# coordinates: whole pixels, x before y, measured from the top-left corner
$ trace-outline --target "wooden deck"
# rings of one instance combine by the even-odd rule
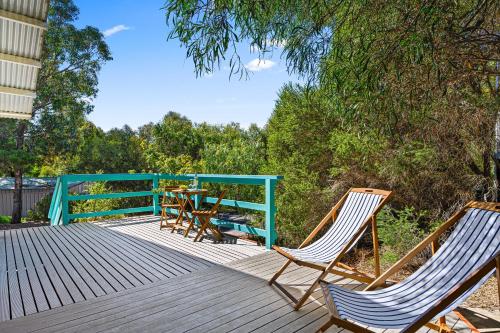
[[[167,230],[159,230],[157,217],[147,216],[94,223],[76,224],[64,227],[45,227],[14,230],[0,233],[0,312],[1,316],[0,332],[110,332],[114,331],[127,332],[143,331],[152,332],[313,332],[326,321],[327,312],[323,305],[322,294],[318,290],[300,311],[294,311],[287,300],[273,287],[267,286],[267,281],[284,261],[280,256],[252,243],[240,240],[235,244],[214,244],[209,241],[195,243]],[[318,274],[309,269],[295,266],[289,269],[280,279],[292,293],[297,294]],[[351,280],[331,276],[330,279],[352,288],[362,288],[360,284]],[[469,332],[464,323],[451,316],[449,321],[458,331]],[[495,328],[496,323],[493,318],[488,327]]]

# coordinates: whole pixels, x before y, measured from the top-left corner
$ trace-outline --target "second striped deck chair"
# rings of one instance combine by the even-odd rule
[[[373,282],[363,291],[353,291],[325,282],[320,282],[330,314],[330,320],[320,329],[321,333],[333,324],[355,332],[372,332],[367,327],[390,329],[399,329],[403,332],[415,332],[424,325],[441,332],[450,332],[451,330],[446,324],[445,315],[453,310],[484,283],[496,270],[499,281],[500,259],[500,203],[490,203],[471,202],[427,238],[386,272]],[[401,282],[384,289],[374,290],[430,244],[434,254],[426,263],[410,276]],[[438,238],[454,225],[454,230],[438,249]]]
[[[379,276],[380,272],[377,229],[376,224],[376,215],[385,204],[391,195],[390,191],[366,188],[353,188],[348,191],[297,249],[284,248],[273,246],[276,251],[289,259],[269,281],[270,285],[275,285],[288,297],[295,303],[295,310],[299,309],[318,286],[319,281],[331,273],[365,282],[371,282],[376,278],[339,262],[349,250],[353,248],[366,230],[371,225],[372,231],[375,261],[375,275]],[[298,265],[320,270],[321,272],[318,277],[301,298],[298,300],[276,281],[292,261]],[[319,232],[331,223],[331,227],[318,239],[314,241]]]

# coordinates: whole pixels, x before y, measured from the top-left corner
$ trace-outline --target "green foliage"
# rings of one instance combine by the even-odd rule
[[[198,157],[199,150],[202,146],[201,138],[190,120],[179,114],[174,112],[170,112],[163,117],[162,121],[154,126],[152,130],[153,143],[157,151],[166,155],[172,156],[187,155],[191,156],[195,158]]]
[[[212,71],[220,66],[222,61],[228,58],[231,69],[231,74],[238,73],[242,75],[246,75],[246,70],[238,53],[239,44],[243,41],[248,42],[256,49],[260,56],[264,56],[284,44],[285,51],[284,56],[289,64],[291,69],[303,72],[313,69],[318,63],[321,58],[329,49],[330,44],[331,32],[335,26],[335,9],[336,5],[321,1],[307,2],[299,0],[272,1],[256,2],[252,0],[202,2],[186,0],[165,1],[167,22],[171,28],[168,38],[177,38],[187,50],[187,57],[193,58],[197,75]]]
[[[256,49],[259,57],[264,57],[282,46],[282,56],[287,62],[289,71],[329,80],[332,88],[341,88],[336,91],[351,99],[354,104],[358,98],[367,98],[371,88],[384,89],[384,76],[387,71],[392,71],[401,76],[411,73],[411,69],[423,65],[433,67],[437,85],[444,81],[468,80],[469,74],[480,68],[490,73],[495,72],[494,63],[485,64],[484,59],[497,60],[499,36],[496,32],[498,27],[496,17],[500,4],[496,0],[480,1],[463,1],[445,0],[437,2],[408,0],[356,1],[328,1],[275,0],[257,2],[252,0],[230,1],[209,1],[176,0],[165,2],[167,23],[171,29],[167,38],[178,40],[187,50],[187,56],[193,59],[197,75],[220,68],[222,62],[228,58],[232,73],[246,74],[245,67],[239,54],[240,44],[246,43]],[[422,95],[405,95],[409,99],[421,100]],[[426,80],[429,76],[414,76],[415,81]],[[448,76],[451,67],[458,75]]]
[[[0,224],[6,224],[11,222],[11,217],[9,216],[0,215]]]
[[[0,146],[0,174],[8,176],[12,175],[16,167],[23,166],[21,167],[26,167],[35,161],[35,156],[25,149],[17,149],[16,134],[19,122],[12,119],[0,118],[0,142],[2,143]]]
[[[277,199],[277,224],[280,241],[292,245],[298,245],[317,223],[332,203],[333,192],[328,189],[328,174],[331,167],[332,155],[328,143],[331,130],[337,122],[336,113],[331,102],[317,90],[287,85],[280,93],[280,97],[267,126],[268,138],[268,164],[266,168],[267,173],[284,175],[284,179],[279,185]]]
[[[71,208],[74,213],[95,212],[112,210],[120,208],[122,199],[98,199],[94,200],[76,201]],[[91,183],[88,187],[88,194],[101,194],[108,193],[112,192],[106,182],[97,182]],[[97,217],[81,219],[77,219],[77,221],[90,221],[102,219],[117,218],[123,217],[123,215],[113,215],[111,216]]]
[[[128,173],[130,170],[139,171],[143,170],[145,166],[141,149],[141,143],[135,132],[129,126],[125,126],[121,129],[115,128],[105,132],[88,122],[84,127],[80,128],[81,133],[79,133],[80,139],[75,156],[69,172],[95,172],[95,170],[101,170],[105,173]]]
[[[331,172],[332,176],[336,177],[348,172],[353,164],[367,173],[376,173],[379,168],[377,161],[378,157],[386,150],[386,144],[382,138],[374,133],[367,132],[361,133],[354,131],[337,129],[333,129],[330,135],[330,147],[333,156]]]
[[[48,28],[44,38],[42,57],[42,66],[37,85],[37,96],[32,110],[35,116],[28,129],[28,137],[34,140],[27,143],[33,153],[40,155],[59,155],[69,152],[74,153],[73,149],[77,147],[78,139],[77,132],[79,128],[85,121],[84,116],[92,111],[93,107],[91,100],[97,96],[98,74],[103,64],[112,59],[107,45],[102,34],[97,28],[88,26],[80,29],[73,24],[78,18],[79,10],[72,1],[52,0],[49,11]]]
[[[422,240],[425,234],[423,227],[425,223],[428,212],[422,211],[417,212],[413,207],[405,207],[400,210],[392,210],[389,208],[384,208],[379,214],[377,219],[379,239],[383,247],[382,257],[382,261],[387,264],[392,264],[408,253],[412,249]]]
[[[51,199],[52,201],[52,195],[48,195],[44,197],[35,205],[35,207],[31,210],[29,210],[27,216],[26,220],[29,221],[48,221],[48,213],[50,209]]]

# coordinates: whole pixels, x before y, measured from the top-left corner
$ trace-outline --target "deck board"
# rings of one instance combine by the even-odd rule
[[[39,246],[38,253],[41,253],[42,261],[44,265],[49,271],[49,277],[53,280],[54,285],[61,284],[61,287],[56,287],[56,289],[63,305],[71,304],[77,301],[81,301],[85,299],[81,291],[78,287],[74,280],[74,278],[71,274],[70,267],[66,267],[62,262],[62,258],[56,256],[51,246],[58,246],[46,240],[42,231],[43,228],[34,228],[29,231],[37,238],[38,242],[35,242],[35,246]]]
[[[33,294],[32,295],[30,281],[28,277],[27,266],[25,263],[23,254],[21,252],[21,248],[20,244],[18,240],[17,231],[11,234],[11,239],[13,251],[15,258],[15,262],[17,270],[19,282],[19,286],[29,286],[26,288],[20,288],[22,303],[23,310],[25,315],[36,313],[37,311]]]
[[[34,272],[37,276],[39,280],[41,286],[43,286],[42,291],[45,297],[46,301],[46,305],[41,305],[38,310],[42,311],[60,306],[62,306],[54,286],[51,282],[48,276],[47,271],[43,264],[34,244],[31,236],[28,229],[22,229],[21,231],[26,245],[26,249],[29,251],[31,260],[33,263]]]
[[[286,259],[251,242],[240,240],[235,244],[214,244],[208,240],[193,244],[193,235],[187,238],[166,229],[159,230],[158,218],[153,215],[55,227],[0,231],[0,332],[135,332],[139,331],[160,332],[314,332],[329,318],[320,290],[316,290],[299,311],[294,311],[289,301],[274,287],[270,287],[267,282]],[[292,294],[299,296],[317,276],[317,271],[292,264],[278,280]],[[349,288],[363,288],[362,283],[331,275],[326,279]],[[463,323],[453,314],[447,321],[461,332],[468,331]],[[347,331],[332,326],[327,332]]]
[[[96,263],[91,261],[93,259],[89,256],[87,256],[76,248],[62,235],[62,230],[58,228],[51,228],[49,231],[51,234],[53,241],[58,244],[61,250],[65,252],[67,256],[75,266],[80,271],[80,275],[84,278],[87,284],[94,292],[97,297],[109,293],[116,291],[111,283],[116,283],[116,281],[111,281],[106,279],[105,273],[100,271],[100,266],[96,265]]]
[[[38,312],[47,310],[50,308],[48,304],[47,299],[42,286],[32,257],[32,253],[22,231],[23,230],[17,230],[17,237],[27,269],[28,276],[36,307],[34,312]]]
[[[54,228],[47,228],[45,231],[47,235],[51,240],[51,243],[58,244],[57,249],[59,253],[63,253],[67,260],[73,268],[74,273],[78,274],[79,278],[86,287],[80,286],[83,288],[90,290],[92,294],[86,292],[86,298],[88,299],[92,297],[100,296],[105,294],[105,289],[97,282],[100,277],[101,283],[106,284],[110,290],[112,290],[111,286],[101,278],[99,274],[94,270],[92,266],[85,262],[85,260],[76,252],[72,251],[72,246],[63,238],[59,238],[58,234]]]
[[[22,299],[18,279],[18,275],[16,263],[15,253],[13,249],[12,238],[12,233],[8,232],[5,239],[6,243],[7,264],[8,282],[9,297],[10,309],[12,318],[22,317],[24,314]]]
[[[171,233],[167,230],[159,230],[158,216],[142,216],[94,223],[84,223],[65,226],[31,228],[0,231],[0,322],[25,316],[48,310],[147,285],[158,281],[188,274],[214,266],[249,257],[264,252],[263,248],[249,242],[240,241],[236,244],[216,244],[206,241],[193,245],[192,236],[186,239],[180,235]]]

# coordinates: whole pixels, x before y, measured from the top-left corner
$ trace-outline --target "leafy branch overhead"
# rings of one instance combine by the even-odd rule
[[[175,0],[165,2],[166,20],[171,29],[168,38],[178,40],[187,50],[187,56],[193,59],[197,76],[218,69],[223,61],[229,61],[232,73],[244,74],[245,70],[238,49],[239,44],[248,44],[263,57],[274,50],[277,43],[283,46],[282,55],[286,60],[289,71],[317,79],[321,68],[326,66],[335,72],[335,66],[344,66],[340,60],[355,63],[352,75],[376,76],[394,66],[400,67],[404,63],[417,63],[430,60],[436,68],[443,66],[460,67],[464,73],[494,74],[499,72],[487,62],[499,59],[500,36],[498,32],[498,12],[500,4],[495,0],[478,1],[428,0],[424,1],[406,0],[365,1],[345,0],[330,1],[276,0],[265,1],[245,0],[238,1],[224,0]],[[332,80],[343,80],[337,76]],[[428,52],[431,58],[424,57]]]

